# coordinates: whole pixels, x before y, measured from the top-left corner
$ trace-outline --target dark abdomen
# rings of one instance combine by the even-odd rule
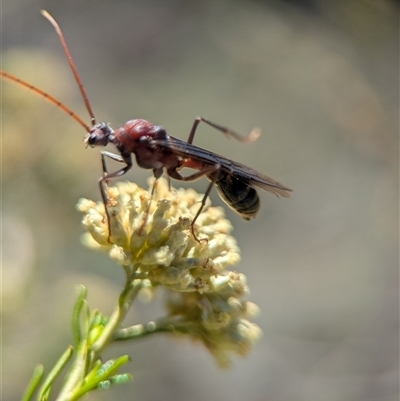
[[[222,200],[238,214],[246,220],[248,220],[255,217],[259,209],[260,204],[258,195],[255,189],[250,186],[245,182],[236,178],[233,176],[223,172],[217,172],[207,177],[217,186],[218,193]]]

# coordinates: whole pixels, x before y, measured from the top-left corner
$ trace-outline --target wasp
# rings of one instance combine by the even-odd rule
[[[101,195],[105,206],[108,224],[110,230],[110,217],[107,210],[107,202],[106,183],[111,179],[126,174],[133,166],[132,155],[134,155],[138,166],[142,168],[152,170],[156,180],[160,178],[164,172],[171,178],[180,181],[193,181],[205,176],[210,182],[196,214],[191,223],[191,232],[197,241],[194,229],[196,221],[204,207],[207,198],[213,186],[217,187],[218,194],[225,203],[239,215],[246,220],[254,218],[259,210],[260,202],[257,190],[259,188],[279,196],[286,197],[290,196],[291,189],[261,173],[251,168],[210,151],[194,145],[193,140],[200,121],[241,142],[251,142],[257,139],[259,135],[258,130],[254,130],[247,136],[243,137],[226,127],[215,123],[203,117],[196,117],[187,141],[181,140],[169,135],[163,127],[142,119],[132,119],[114,131],[109,124],[103,122],[97,123],[82,82],[77,71],[61,30],[54,18],[46,11],[41,12],[54,27],[60,40],[91,120],[91,126],[87,125],[83,120],[65,105],[50,95],[38,88],[4,71],[0,71],[0,75],[4,78],[28,88],[57,106],[80,124],[87,132],[84,142],[91,147],[106,146],[110,143],[115,146],[120,154],[116,154],[106,151],[101,151],[103,174],[99,181]],[[114,172],[109,173],[107,169],[106,158],[125,164],[122,168]],[[181,169],[188,168],[197,171],[189,175],[181,175]],[[112,234],[109,230],[109,241]],[[155,187],[155,183],[151,193],[153,194]]]

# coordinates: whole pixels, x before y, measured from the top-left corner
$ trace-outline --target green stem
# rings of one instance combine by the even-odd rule
[[[142,285],[142,280],[136,280],[129,282],[121,293],[119,299],[119,303],[112,314],[107,324],[102,333],[92,346],[91,348],[95,355],[100,355],[102,351],[106,346],[106,345],[112,341],[114,333],[126,315],[132,303],[136,297]]]
[[[118,330],[114,333],[113,340],[116,341],[126,341],[139,339],[148,336],[152,334],[163,332],[178,333],[183,333],[194,332],[199,327],[192,323],[188,323],[181,319],[173,319],[166,317],[168,318],[161,318],[155,321],[148,322],[147,324],[139,324]]]
[[[73,362],[68,374],[67,379],[58,396],[56,401],[70,401],[78,399],[93,386],[88,382],[86,387],[81,387],[86,373],[92,369],[92,364],[96,362],[100,357],[103,350],[113,339],[114,333],[120,325],[130,308],[133,302],[142,286],[143,280],[137,279],[128,281],[134,275],[134,271],[127,275],[126,285],[119,297],[118,304],[114,311],[107,322],[102,332],[93,344],[88,343],[88,338],[90,330],[90,313],[85,299],[86,291],[85,287],[79,288],[80,292],[77,302],[74,309],[73,319],[74,333],[77,344],[77,351]]]
[[[88,353],[86,339],[80,343],[77,352],[76,357],[70,370],[67,380],[59,394],[56,401],[72,401],[71,395],[78,385],[82,380],[85,372]]]

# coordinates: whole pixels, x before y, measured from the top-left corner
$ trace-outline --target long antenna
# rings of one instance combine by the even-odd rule
[[[66,113],[76,121],[89,133],[91,131],[89,126],[74,112],[57,99],[40,89],[4,71],[0,70],[0,76],[19,85],[23,86],[32,91],[36,94],[44,98],[51,103],[55,105],[59,108]]]
[[[87,110],[90,116],[92,127],[96,123],[94,114],[90,105],[90,103],[85,89],[76,68],[72,58],[61,30],[59,26],[52,16],[45,10],[41,10],[42,15],[53,25],[60,40],[64,51],[67,57],[69,64],[82,96]]]

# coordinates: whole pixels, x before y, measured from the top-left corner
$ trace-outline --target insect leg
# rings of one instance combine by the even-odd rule
[[[102,167],[103,171],[103,176],[99,179],[99,183],[101,195],[104,205],[107,218],[108,227],[109,233],[108,238],[108,242],[111,243],[110,239],[111,235],[110,215],[107,207],[108,201],[107,195],[106,191],[105,186],[110,178],[118,177],[123,175],[132,168],[132,162],[130,157],[125,159],[119,155],[106,151],[102,151],[101,154]],[[107,168],[105,157],[108,157],[113,160],[122,163],[127,164],[121,169],[109,174]]]
[[[107,167],[105,159],[105,156],[109,157],[110,159],[114,160],[119,163],[125,163],[127,164],[123,157],[114,153],[108,152],[105,150],[101,152],[101,163],[103,168],[103,172],[105,176],[108,175]]]
[[[209,195],[214,184],[218,178],[218,173],[221,167],[218,163],[214,165],[207,165],[197,172],[188,176],[183,176],[175,169],[171,169],[167,170],[168,176],[177,180],[184,181],[193,181],[205,175],[209,177],[213,174],[211,181],[201,201],[201,204],[196,214],[191,223],[191,231],[193,236],[197,242],[200,242],[195,234],[194,229],[194,225],[197,219],[201,213],[205,205],[206,200]]]
[[[260,130],[257,128],[253,129],[247,136],[242,136],[238,134],[230,129],[224,126],[215,123],[203,117],[198,116],[195,119],[187,141],[191,145],[193,142],[195,133],[198,126],[201,121],[207,124],[220,131],[228,137],[232,137],[238,141],[243,143],[252,142],[258,139],[260,135]]]
[[[101,153],[102,167],[103,173],[103,177],[109,176],[108,175],[107,167],[106,165],[105,158],[106,156],[115,161],[122,163],[126,163],[124,159],[119,155],[106,151],[102,151]]]

